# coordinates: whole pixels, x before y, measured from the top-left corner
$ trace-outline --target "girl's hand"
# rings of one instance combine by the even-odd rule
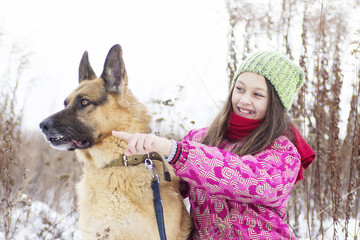
[[[121,138],[128,142],[128,149],[123,153],[127,156],[137,154],[144,154],[152,152],[157,152],[162,153],[169,156],[172,148],[172,142],[168,139],[156,136],[152,134],[142,134],[138,133],[132,134],[126,132],[116,131],[112,131],[113,136]]]

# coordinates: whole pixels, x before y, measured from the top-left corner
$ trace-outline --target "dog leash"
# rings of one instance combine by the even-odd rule
[[[164,222],[163,210],[161,198],[160,194],[159,183],[160,180],[158,175],[154,174],[153,167],[153,161],[152,161],[149,156],[145,161],[145,165],[148,170],[153,174],[153,178],[152,180],[151,187],[153,191],[153,199],[155,212],[160,239],[162,240],[166,240],[166,236]]]
[[[154,174],[153,160],[161,161],[163,163],[164,175],[164,179],[170,182],[171,178],[170,173],[161,155],[155,152],[152,152],[147,154],[141,155],[137,155],[127,156],[123,155],[122,158],[117,159],[113,160],[110,164],[106,165],[105,168],[117,166],[124,166],[133,165],[131,166],[137,165],[144,162],[146,168],[152,173],[153,177],[151,184],[151,186],[153,193],[153,199],[155,212],[160,239],[161,240],[166,240],[165,226],[164,221],[163,209],[162,204],[160,193],[159,184],[160,179],[158,175]]]

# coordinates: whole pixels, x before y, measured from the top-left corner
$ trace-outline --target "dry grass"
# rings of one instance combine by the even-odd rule
[[[22,79],[22,74],[28,64],[28,54],[24,54],[15,43],[11,52],[12,57],[9,63],[11,65],[1,78],[0,103],[0,171],[0,238],[6,240],[16,238],[17,234],[24,226],[32,224],[30,221],[34,219],[41,219],[42,223],[32,230],[39,239],[49,239],[49,237],[61,236],[58,226],[60,222],[49,217],[50,211],[45,211],[37,212],[35,216],[31,216],[32,204],[37,201],[45,202],[52,210],[76,216],[76,209],[71,205],[75,197],[74,188],[74,183],[78,181],[81,170],[79,163],[75,159],[74,154],[70,152],[61,152],[51,149],[39,132],[33,133],[25,133],[21,131],[22,114],[21,109],[17,102],[18,87]]]
[[[243,1],[228,1],[228,11],[230,16],[229,55],[232,63],[245,58],[250,50],[256,50],[259,46],[275,49],[286,54],[303,68],[305,73],[305,83],[298,96],[297,101],[290,112],[294,120],[301,123],[304,135],[317,154],[317,158],[305,174],[305,179],[296,185],[292,193],[288,209],[288,220],[296,235],[301,238],[318,239],[327,239],[330,231],[333,239],[356,239],[360,234],[359,228],[360,217],[359,212],[360,194],[359,119],[359,81],[360,77],[359,62],[359,35],[355,35],[358,40],[350,38],[355,36],[350,31],[349,17],[353,14],[352,10],[360,8],[358,1],[348,1],[341,5],[333,1],[319,1],[285,0],[272,1],[271,6],[282,6],[280,13],[272,7],[258,7],[264,1],[253,1],[251,5]],[[354,82],[352,99],[350,103],[350,112],[346,113],[342,112],[340,101],[341,93],[348,90],[343,88],[344,81],[350,81]],[[352,60],[351,66],[356,75],[355,79],[344,79],[343,59]],[[340,130],[344,128],[344,121],[347,125],[346,137],[340,138]],[[234,69],[231,63],[228,68],[230,78]],[[355,226],[349,227],[349,219],[355,219]],[[344,114],[349,114],[349,118],[345,122]],[[234,41],[234,33],[238,33],[238,38]],[[234,48],[239,54],[234,56]],[[345,52],[350,48],[354,49],[350,52]],[[268,16],[259,18],[255,16]]]
[[[41,201],[46,203],[53,209],[60,212],[65,211],[70,208],[68,205],[62,206],[61,204],[65,202],[69,203],[75,199],[75,183],[77,183],[82,172],[80,164],[76,159],[74,152],[59,151],[51,148],[45,140],[40,132],[27,132],[22,135],[22,141],[23,141],[19,157],[19,164],[29,172],[25,189],[25,193],[31,197],[33,201]]]

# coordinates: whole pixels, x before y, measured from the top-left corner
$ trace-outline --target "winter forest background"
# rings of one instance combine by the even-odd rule
[[[288,208],[287,220],[298,239],[360,239],[360,102],[360,27],[358,15],[360,8],[360,0],[339,1],[301,0],[244,1],[238,0],[229,0],[225,2],[228,16],[228,49],[227,70],[228,78],[224,80],[224,85],[229,86],[236,67],[246,56],[261,45],[266,44],[268,48],[282,52],[299,64],[305,72],[306,80],[291,111],[294,121],[317,154],[316,160],[304,173],[304,179],[293,189]],[[81,167],[72,152],[63,152],[52,150],[39,133],[23,130],[22,108],[17,99],[23,78],[23,74],[31,61],[31,55],[15,41],[7,65],[1,67],[6,69],[0,80],[0,181],[0,239],[79,239],[79,232],[76,225],[77,220],[75,186],[81,174]],[[170,99],[153,99],[148,105],[154,115],[154,125],[164,126],[162,135],[179,139],[189,130],[187,126],[192,124],[191,116],[183,116],[180,122],[173,117],[178,103],[184,100],[180,95]],[[180,93],[187,86],[179,86]],[[0,44],[4,37],[0,31]]]

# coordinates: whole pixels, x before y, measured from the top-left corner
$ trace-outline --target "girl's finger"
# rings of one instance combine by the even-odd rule
[[[129,151],[133,154],[136,154],[137,152],[137,140],[139,139],[137,139],[135,134],[133,135],[127,139],[128,142],[127,147]]]
[[[132,137],[133,134],[130,134],[126,132],[118,131],[113,130],[112,133],[112,135],[123,139],[128,140]]]
[[[154,138],[156,136],[151,135],[147,135],[145,136],[144,145],[144,149],[148,152],[152,151],[154,149],[152,149]]]
[[[145,147],[144,143],[145,145],[146,135],[144,134],[137,134],[135,135],[136,137],[136,143],[135,148],[137,152],[137,154],[141,154],[145,153],[146,150]]]

